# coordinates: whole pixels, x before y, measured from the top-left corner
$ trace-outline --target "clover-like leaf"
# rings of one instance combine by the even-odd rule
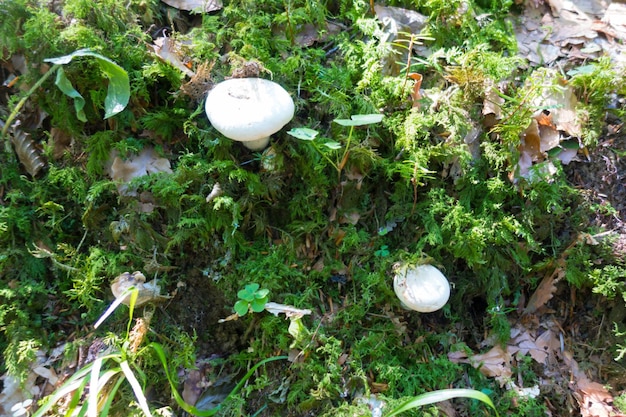
[[[343,126],[360,126],[378,123],[382,121],[384,115],[380,114],[365,114],[361,115],[352,115],[350,119],[336,119],[333,121]]]
[[[250,303],[244,300],[239,300],[235,303],[234,307],[235,313],[239,316],[243,316],[247,313],[249,309]]]
[[[290,135],[297,138],[302,140],[311,141],[315,139],[319,133],[318,131],[308,128],[304,127],[302,128],[294,128],[287,132]]]
[[[264,298],[256,299],[250,303],[250,306],[253,312],[258,312],[256,313],[263,311],[268,300],[267,297],[262,297]]]
[[[332,150],[336,150],[341,148],[342,147],[340,143],[335,141],[329,141],[325,143],[323,145]]]
[[[259,284],[253,283],[252,284],[248,284],[241,290],[237,294],[240,299],[245,300],[249,302],[253,301],[255,298],[255,294],[259,287]]]
[[[268,293],[269,295],[269,290],[267,289],[259,289],[261,290],[257,290],[254,295],[256,299],[260,299],[267,298]]]

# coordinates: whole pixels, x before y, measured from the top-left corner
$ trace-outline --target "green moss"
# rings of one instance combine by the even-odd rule
[[[271,291],[271,300],[314,311],[301,320],[309,333],[295,344],[284,318],[262,313],[240,318],[248,327],[247,348],[221,362],[246,367],[250,362],[298,348],[304,361],[282,368],[279,379],[263,373],[224,409],[224,415],[266,410],[260,402],[268,392],[285,392],[284,404],[267,406],[279,414],[353,415],[366,411],[354,398],[370,395],[373,381],[388,389],[379,396],[390,403],[431,390],[471,384],[500,395],[500,409],[521,415],[542,412],[541,402],[511,398],[471,366],[452,363],[446,355],[465,343],[459,328],[494,335],[503,343],[510,334],[511,308],[522,294],[532,293],[550,263],[566,258],[565,283],[617,299],[623,295],[622,266],[595,264],[609,255],[595,246],[572,242],[573,237],[586,230],[591,207],[583,204],[560,170],[548,181],[510,183],[508,174],[518,157],[520,134],[526,127],[542,82],[526,85],[508,15],[517,11],[511,1],[390,1],[390,5],[415,8],[429,16],[427,31],[419,36],[433,52],[429,57],[412,56],[406,69],[423,74],[423,97],[414,104],[405,75],[384,75],[381,70],[387,47],[379,21],[372,16],[369,1],[241,0],[226,4],[222,10],[200,15],[181,13],[152,0],[104,1],[68,0],[61,13],[30,1],[1,2],[0,11],[11,17],[0,22],[0,47],[5,55],[24,54],[33,70],[22,81],[27,86],[39,79],[43,60],[87,46],[120,64],[130,76],[131,98],[127,109],[105,121],[102,106],[108,87],[97,65],[80,58],[66,66],[67,76],[86,99],[87,122],[78,121],[72,103],[49,79],[27,101],[48,113],[44,128],[32,128],[33,144],[44,149],[48,167],[35,178],[28,177],[9,146],[0,151],[0,324],[3,367],[22,376],[35,348],[52,346],[97,319],[109,300],[109,281],[120,273],[162,264],[157,274],[170,294],[200,271],[217,279],[215,286],[224,294],[225,306],[232,306],[245,283],[255,282]],[[251,152],[214,130],[204,115],[203,104],[178,92],[188,77],[150,51],[154,25],[165,26],[191,68],[213,62],[211,77],[215,83],[229,76],[236,63],[227,58],[255,59],[268,71],[261,74],[284,85],[295,99],[296,114],[290,128],[307,127],[320,132],[314,145],[278,131],[266,152]],[[441,312],[424,317],[401,309],[393,291],[392,264],[400,260],[426,260],[440,266],[454,283],[452,302]],[[624,94],[624,84],[607,59],[570,74],[588,119],[584,142],[592,147],[597,139],[607,94]],[[121,196],[106,171],[112,150],[126,158],[149,146],[171,162],[172,171],[132,180],[139,196]],[[196,358],[210,354],[200,342],[208,337],[165,328],[171,349],[171,368],[192,367]],[[502,118],[481,132],[482,109],[486,86],[503,81]],[[332,120],[370,112],[384,114],[382,123],[347,130]],[[73,139],[62,158],[54,159],[54,136],[47,127],[58,128]],[[146,357],[142,359],[152,387],[167,387],[163,373]],[[306,45],[297,37],[306,25],[314,25],[318,40]],[[326,18],[345,25],[341,33],[327,33]],[[119,408],[133,400],[127,391],[120,396]],[[527,362],[522,370],[525,382],[533,379]],[[472,415],[483,412],[472,402],[465,411]],[[0,114],[8,114],[18,91]],[[222,194],[206,201],[219,184]],[[108,330],[116,331],[120,321],[112,321]],[[472,138],[481,145],[472,149],[467,142]]]

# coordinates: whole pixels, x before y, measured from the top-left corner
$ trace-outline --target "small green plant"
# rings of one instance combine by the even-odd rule
[[[108,415],[114,399],[124,381],[128,381],[143,413],[148,417],[152,416],[142,387],[145,383],[145,375],[138,366],[137,357],[138,350],[148,330],[150,315],[145,320],[140,318],[132,332],[130,327],[132,323],[134,307],[138,296],[138,290],[134,289],[131,294],[129,313],[129,320],[125,339],[120,343],[114,339],[110,348],[92,362],[86,365],[76,372],[49,397],[42,404],[32,417],[43,417],[64,397],[71,394],[71,400],[64,415],[68,416],[77,411],[82,415],[92,417]]]
[[[259,284],[254,283],[248,284],[241,290],[238,293],[239,300],[235,303],[234,308],[236,314],[240,317],[244,316],[250,311],[257,313],[261,312],[264,310],[269,298],[268,299],[269,290],[264,288],[260,288]]]
[[[350,145],[355,127],[375,124],[381,122],[384,116],[381,114],[363,114],[361,115],[352,115],[350,119],[334,119],[334,122],[342,126],[349,126],[350,130],[344,147],[344,151],[341,157],[335,162],[320,148],[314,140],[318,136],[319,132],[313,129],[307,128],[294,128],[286,133],[300,140],[309,141],[319,154],[331,164],[340,175],[347,161],[350,151]],[[336,141],[329,140],[323,143],[326,148],[332,151],[341,149],[342,145]]]
[[[109,415],[117,393],[125,380],[129,382],[138,404],[145,416],[152,416],[144,390],[146,375],[139,365],[138,358],[149,348],[155,353],[165,372],[174,398],[179,406],[188,413],[195,416],[206,417],[216,414],[220,410],[220,405],[210,410],[201,410],[187,403],[177,390],[178,384],[170,374],[166,352],[161,344],[152,341],[146,348],[140,349],[149,328],[152,311],[144,312],[144,318],[137,319],[136,325],[131,329],[133,314],[139,292],[136,288],[129,288],[130,295],[129,312],[129,319],[125,338],[120,344],[114,339],[112,348],[76,372],[58,389],[45,400],[40,408],[34,413],[32,417],[43,417],[64,397],[71,395],[71,401],[64,415],[69,416],[75,412],[92,417]],[[263,359],[252,367],[229,394],[224,402],[238,393],[247,381],[260,366],[271,361],[287,359],[286,355]],[[246,287],[252,295],[264,294],[266,299],[268,290],[259,290],[257,284],[250,284]],[[110,307],[96,325],[96,328],[113,311]],[[114,310],[121,303],[117,302],[112,305]],[[125,292],[118,300],[126,299]]]
[[[388,245],[382,245],[379,249],[374,252],[374,255],[377,257],[385,257],[389,256],[390,253]]]
[[[109,80],[109,85],[107,95],[105,99],[105,119],[113,116],[124,110],[130,99],[130,87],[129,78],[127,72],[117,64],[109,59],[99,54],[86,49],[82,49],[61,57],[48,59],[44,61],[54,64],[33,86],[15,107],[7,119],[2,131],[1,138],[5,136],[13,121],[29,97],[38,90],[45,81],[53,74],[57,74],[55,83],[62,92],[74,100],[74,106],[79,120],[85,122],[87,121],[84,111],[85,101],[83,97],[72,85],[65,74],[62,66],[69,63],[76,57],[84,57],[89,56],[95,58],[101,70]]]

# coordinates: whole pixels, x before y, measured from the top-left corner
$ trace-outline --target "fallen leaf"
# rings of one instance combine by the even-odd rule
[[[151,47],[155,54],[165,62],[170,64],[184,73],[189,77],[193,77],[195,74],[192,70],[185,65],[182,52],[181,54],[180,44],[170,37],[161,37],[154,40],[154,44]]]
[[[195,12],[206,13],[222,9],[222,4],[220,0],[161,0],[165,3],[170,6],[180,10],[191,11]]]
[[[468,356],[463,352],[450,352],[448,355],[449,360],[454,363],[468,363],[479,370],[484,375],[488,377],[494,377],[503,385],[512,375],[511,353],[498,345],[483,354],[479,354]]]
[[[110,154],[108,173],[112,180],[118,183],[117,187],[120,195],[131,196],[137,195],[136,190],[130,189],[128,183],[132,180],[146,175],[160,173],[172,173],[169,160],[158,156],[153,148],[148,147],[143,149],[138,155],[123,161],[115,150]]]
[[[546,304],[553,296],[556,291],[556,285],[560,279],[565,276],[565,270],[557,266],[557,269],[552,273],[546,274],[530,298],[525,309],[525,314],[530,314],[534,313]]]
[[[299,309],[289,305],[286,305],[273,302],[269,302],[265,304],[265,310],[274,315],[277,316],[284,313],[287,318],[295,318],[295,319],[303,317],[305,315],[309,315],[313,312],[309,309]]]
[[[485,83],[484,90],[485,88],[485,94],[483,102],[483,108],[482,112],[483,116],[492,115],[497,120],[501,119],[501,106],[505,103],[505,99],[500,95],[499,87],[495,85],[491,79],[488,79]]]
[[[585,373],[581,371],[577,363],[570,352],[566,351],[563,354],[563,362],[570,368],[571,378],[570,388],[574,397],[579,404],[581,417],[622,417],[625,415],[618,412],[613,406],[613,397],[603,385],[596,382],[591,381]]]

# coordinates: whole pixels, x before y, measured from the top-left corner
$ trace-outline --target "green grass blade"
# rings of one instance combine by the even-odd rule
[[[141,386],[136,378],[127,361],[120,362],[120,366],[123,372],[131,386],[141,408],[145,415],[149,417],[152,417],[146,398],[144,394]]]
[[[81,392],[86,382],[85,376],[89,373],[93,364],[91,364],[78,371],[73,375],[58,389],[50,396],[47,399],[44,403],[33,415],[33,417],[42,417],[62,398],[74,391],[82,387]]]
[[[491,407],[497,416],[499,415],[491,399],[485,394],[483,392],[471,389],[448,389],[444,390],[440,390],[427,393],[417,396],[400,405],[387,414],[385,414],[385,417],[390,417],[395,416],[412,409],[418,407],[455,398],[467,398],[479,400]]]
[[[172,379],[167,364],[165,352],[160,344],[154,342],[149,345],[156,353],[165,371],[166,376],[170,384],[173,396],[177,403],[183,410],[192,415],[200,417],[209,417],[215,415],[221,407],[219,406],[210,410],[201,410],[185,402],[181,395],[177,391],[175,382]],[[235,388],[228,395],[225,400],[236,394],[241,389],[245,383],[260,366],[272,361],[287,359],[287,356],[277,356],[264,359],[253,366],[239,382]]]
[[[124,378],[118,378],[114,385],[110,391],[103,405],[102,409],[100,413],[100,417],[106,417],[110,415],[109,412],[112,403],[119,388],[124,380]]]
[[[97,417],[98,412],[97,408],[98,404],[98,397],[99,391],[98,387],[99,383],[100,371],[103,361],[103,358],[96,358],[93,363],[90,375],[88,405],[87,415],[90,417]]]

